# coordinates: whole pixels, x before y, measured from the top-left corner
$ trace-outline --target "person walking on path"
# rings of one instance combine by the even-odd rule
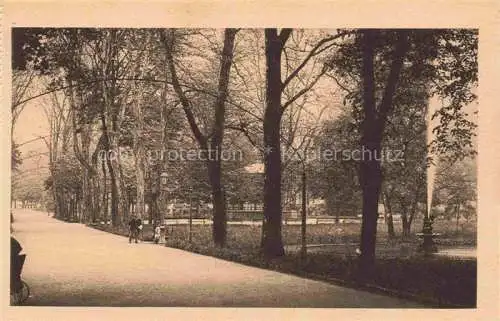
[[[137,236],[139,239],[139,240],[143,241],[143,226],[141,218],[137,217],[136,220]]]
[[[160,225],[161,224],[157,223],[156,222],[154,230],[154,234],[153,239],[155,244],[158,244],[160,240],[160,236],[161,230]]]
[[[135,238],[135,243],[138,243],[138,226],[137,224],[138,222],[134,215],[129,222],[129,243],[131,243],[133,238],[134,240]]]

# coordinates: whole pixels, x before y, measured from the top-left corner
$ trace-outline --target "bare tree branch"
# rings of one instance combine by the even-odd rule
[[[164,43],[167,60],[172,80],[172,85],[181,102],[182,107],[186,116],[194,136],[200,145],[205,146],[207,142],[207,138],[202,134],[197,124],[194,116],[192,111],[190,103],[183,91],[178,78],[173,58],[171,51],[173,45],[174,37],[173,31],[172,30],[169,38],[165,33],[167,32],[162,33],[162,42]]]
[[[285,88],[296,75],[304,68],[311,58],[317,55],[323,51],[319,51],[320,48],[326,43],[332,42],[333,41],[337,39],[353,33],[352,31],[346,31],[348,32],[343,32],[336,34],[336,35],[325,38],[318,42],[309,53],[298,67],[287,77],[283,83],[283,88]]]
[[[282,107],[282,114],[286,109],[287,107],[293,103],[299,98],[310,90],[326,72],[326,68],[322,68],[324,69],[313,79],[309,85],[305,87],[301,90],[288,101],[283,104]]]
[[[284,47],[284,45],[288,39],[291,34],[293,30],[294,29],[289,28],[285,28],[283,29],[282,29],[279,35],[279,38],[282,44],[282,47]]]

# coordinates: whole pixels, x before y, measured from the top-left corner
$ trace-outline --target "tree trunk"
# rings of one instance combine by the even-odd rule
[[[407,240],[409,238],[411,230],[411,224],[410,224],[408,216],[405,214],[403,215],[402,216],[402,238],[403,240]]]
[[[133,105],[135,120],[135,126],[133,134],[133,139],[135,159],[136,185],[136,215],[141,219],[145,217],[145,197],[144,193],[145,187],[145,180],[144,175],[145,171],[144,150],[144,145],[142,141],[142,132],[144,128],[143,114],[141,108],[140,101],[136,101]],[[141,93],[135,92],[136,96],[139,97]]]
[[[382,179],[381,175],[380,164],[376,161],[363,161],[361,164],[361,171],[363,179],[362,189],[363,195],[362,199],[363,205],[361,235],[361,263],[363,268],[369,269],[373,266],[375,258],[375,250],[377,226],[378,214],[378,203]],[[375,152],[376,151],[380,151],[380,147],[375,146],[369,149]]]
[[[405,199],[402,196],[402,198],[399,203],[400,203],[400,207],[402,212],[401,214],[402,224],[402,239],[405,240],[409,237],[410,233],[410,229],[408,207]]]
[[[74,208],[75,198],[73,194],[70,194],[70,201],[68,205],[68,211],[70,215],[69,216],[70,221],[74,221],[75,219],[75,212]]]
[[[69,206],[69,202],[71,201],[71,195],[66,191],[65,190],[61,198],[61,203],[64,209],[64,220],[68,220],[71,218],[71,214]]]
[[[159,222],[160,225],[164,224],[163,223],[163,218],[160,212],[159,203],[160,194],[158,193],[154,193],[152,196],[152,201],[153,215],[153,219]]]
[[[126,188],[124,179],[123,168],[121,160],[119,160],[116,164],[118,170],[115,172],[118,173],[117,179],[120,192],[120,196],[118,205],[120,212],[120,224],[124,223],[129,219],[130,213],[128,204],[131,200],[130,191]]]
[[[209,179],[211,185],[213,202],[213,238],[215,245],[222,247],[226,241],[226,212],[225,195],[221,179],[221,167],[220,158],[222,147],[224,130],[225,114],[225,103],[228,93],[230,70],[232,66],[235,36],[238,31],[235,29],[225,29],[224,34],[224,42],[220,62],[220,68],[218,80],[218,91],[214,107],[215,113],[214,117],[213,130],[209,135],[203,135],[197,124],[188,99],[182,89],[176,71],[172,53],[172,49],[174,38],[174,32],[171,33],[172,38],[168,38],[166,34],[161,34],[162,40],[165,45],[165,53],[172,80],[172,85],[181,102],[185,114],[193,134],[199,145],[202,150],[207,151],[210,146],[210,151],[216,153],[217,160],[207,160],[207,167]]]
[[[148,204],[148,213],[149,223],[152,224],[157,219],[156,212],[154,209],[154,203],[153,196],[151,196],[151,200]]]
[[[57,185],[55,187],[55,196],[54,194],[55,200],[55,218],[60,219],[62,219],[63,215],[63,209],[61,205],[60,198],[60,196],[61,192]]]
[[[87,223],[95,217],[95,209],[93,199],[93,194],[97,193],[94,189],[93,182],[94,175],[95,173],[91,163],[90,145],[91,143],[92,127],[90,124],[86,124],[83,126],[82,137],[82,149],[82,156],[90,168],[84,168],[81,195],[82,200],[80,203],[82,210],[83,221]]]
[[[100,220],[101,206],[99,194],[100,190],[99,181],[97,176],[96,176],[92,178],[93,191],[94,191],[92,195],[93,208],[94,208],[92,215],[92,222],[96,222]]]
[[[373,269],[375,261],[375,250],[378,214],[378,203],[382,180],[382,175],[380,162],[381,152],[381,144],[386,120],[392,109],[393,100],[403,65],[404,57],[409,46],[407,32],[403,30],[399,32],[389,73],[380,103],[377,109],[375,97],[375,81],[374,68],[375,46],[377,31],[373,29],[366,29],[361,32],[361,41],[363,57],[362,62],[363,96],[363,107],[364,117],[361,127],[361,143],[363,158],[360,165],[360,181],[362,188],[363,209],[362,219],[360,268],[363,276],[367,277]]]
[[[120,156],[119,140],[120,128],[126,104],[118,105],[116,101],[117,92],[119,87],[115,79],[118,77],[119,71],[118,59],[119,53],[119,47],[117,44],[119,31],[115,29],[106,29],[105,36],[106,56],[101,66],[102,68],[101,73],[104,79],[111,78],[112,80],[100,82],[103,101],[101,113],[102,129],[105,136],[106,150],[115,154],[111,157],[107,157],[107,162],[111,183],[111,202],[112,206],[111,213],[113,226],[121,225],[128,214],[127,203],[127,196],[125,192]]]
[[[106,224],[107,224],[108,220],[108,209],[109,211],[108,198],[107,179],[106,162],[104,158],[103,158],[101,162],[101,164],[103,175],[103,186],[102,191],[103,189],[102,209],[103,217]]]
[[[386,222],[388,230],[388,235],[389,239],[394,239],[396,236],[394,229],[392,208],[390,200],[386,193],[382,193],[382,197],[385,213]]]
[[[209,161],[208,166],[210,185],[211,184],[213,204],[213,238],[214,244],[221,247],[225,245],[227,236],[227,221],[226,204],[224,191],[221,182],[221,164],[220,159],[213,161]]]
[[[60,217],[64,220],[68,220],[69,218],[69,213],[68,206],[69,198],[66,191],[63,191],[60,196],[59,201],[61,206],[62,212],[62,217]]]
[[[265,36],[266,68],[266,102],[264,118],[264,146],[265,150],[264,161],[265,168],[264,173],[264,217],[262,235],[262,242],[261,246],[263,254],[266,258],[272,258],[285,255],[282,238],[281,170],[280,130],[280,126],[282,114],[281,109],[281,93],[282,89],[281,72],[281,61],[282,43],[277,33],[277,29],[265,29]]]
[[[360,166],[360,181],[362,189],[362,204],[363,208],[362,213],[361,240],[360,248],[361,252],[360,261],[360,267],[365,273],[373,267],[375,258],[375,247],[377,227],[378,211],[378,203],[381,184],[381,172],[380,163],[371,156],[380,151],[381,138],[377,136],[377,125],[375,99],[374,66],[374,53],[375,31],[369,30],[365,30],[362,35],[363,65],[363,107],[365,116],[362,125],[361,147],[370,154],[363,154]]]
[[[340,212],[341,211],[337,210],[335,212],[335,224],[339,224],[340,222]]]
[[[76,212],[77,222],[81,222],[85,219],[82,207],[81,196],[81,194],[78,190],[75,194],[75,199],[74,208],[75,214]]]
[[[111,222],[113,227],[114,227],[118,226],[120,222],[119,213],[119,205],[120,191],[114,169],[111,160],[108,159],[107,162],[108,170],[110,175],[111,191]]]
[[[307,239],[306,237],[307,227],[307,178],[305,168],[305,164],[303,167],[302,176],[302,195],[301,218],[301,251],[302,259],[306,259],[305,258],[307,254]]]
[[[77,218],[77,222],[79,222],[81,223],[83,219],[83,214],[81,206],[81,193],[79,192],[77,192],[75,196],[75,201],[74,205],[75,211]]]
[[[82,181],[81,185],[80,185],[83,192],[83,201],[81,205],[82,215],[83,221],[86,221],[85,222],[90,218],[91,214],[90,208],[91,208],[90,200],[91,186],[90,188],[88,173],[84,170],[82,177]]]
[[[119,148],[116,137],[117,133],[116,122],[114,122],[107,116],[109,113],[103,110],[101,117],[103,133],[106,136],[105,141],[106,161],[110,177],[111,193],[111,221],[113,226],[115,227],[121,224],[121,217],[126,212],[123,208],[123,201],[122,196],[123,192],[121,187],[119,167],[120,165],[119,152]],[[107,127],[111,122],[113,125],[111,130]],[[105,93],[105,102],[108,101],[107,95]]]
[[[52,175],[53,179],[52,194],[53,194],[54,204],[54,217],[56,218],[60,218],[61,216],[61,212],[59,200],[59,189],[57,184],[56,183],[56,176],[54,175]]]
[[[78,195],[82,197],[82,201],[79,206],[81,207],[82,213],[81,217],[83,221],[89,220],[94,210],[92,202],[93,187],[91,184],[92,177],[94,176],[94,169],[90,163],[90,148],[92,127],[91,124],[80,124],[77,120],[77,110],[83,106],[83,95],[82,88],[78,87],[74,90],[71,86],[68,90],[70,105],[72,110],[71,113],[71,119],[73,127],[73,149],[76,157],[82,167],[83,173],[83,177],[81,187],[82,195]],[[70,86],[74,85],[74,83],[69,76],[67,80]],[[79,139],[77,135],[81,135],[81,144]]]
[[[220,71],[218,79],[218,93],[215,104],[215,117],[211,141],[211,150],[216,152],[217,157],[215,161],[209,161],[208,168],[209,179],[211,184],[214,211],[213,218],[213,240],[216,245],[222,247],[226,245],[227,231],[227,218],[225,193],[221,178],[221,155],[224,132],[225,114],[225,102],[228,92],[230,74],[233,58],[234,43],[237,29],[226,29],[224,33],[224,43],[220,63]]]
[[[404,236],[409,237],[411,233],[411,226],[418,209],[418,202],[420,195],[421,190],[426,186],[426,182],[420,182],[419,184],[418,182],[414,193],[414,197],[411,202],[411,205],[406,225],[407,225],[405,229],[405,226],[403,226],[403,230],[407,229],[406,230],[406,235]]]

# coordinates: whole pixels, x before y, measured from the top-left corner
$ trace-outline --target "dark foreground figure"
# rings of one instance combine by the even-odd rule
[[[20,244],[15,238],[11,236],[11,249],[10,272],[10,289],[11,305],[17,305],[23,303],[29,296],[29,288],[27,284],[21,279],[21,274],[24,263],[26,258],[26,254],[20,254],[22,250],[22,246]]]
[[[141,219],[134,216],[129,222],[129,242],[130,244],[134,238],[136,244],[137,243],[138,243],[139,236],[142,232],[143,224],[142,226],[142,221]]]

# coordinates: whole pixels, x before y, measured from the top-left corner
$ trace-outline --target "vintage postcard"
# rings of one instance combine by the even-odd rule
[[[3,63],[2,78],[5,107],[2,112],[3,167],[0,171],[6,185],[1,204],[4,254],[2,320],[51,320],[284,319],[325,319],[368,320],[431,319],[477,320],[498,318],[498,229],[496,180],[498,176],[495,94],[498,71],[498,6],[493,2],[430,2],[404,5],[393,1],[370,2],[320,1],[308,3],[285,1],[272,3],[211,1],[139,2],[11,2],[3,6]]]

